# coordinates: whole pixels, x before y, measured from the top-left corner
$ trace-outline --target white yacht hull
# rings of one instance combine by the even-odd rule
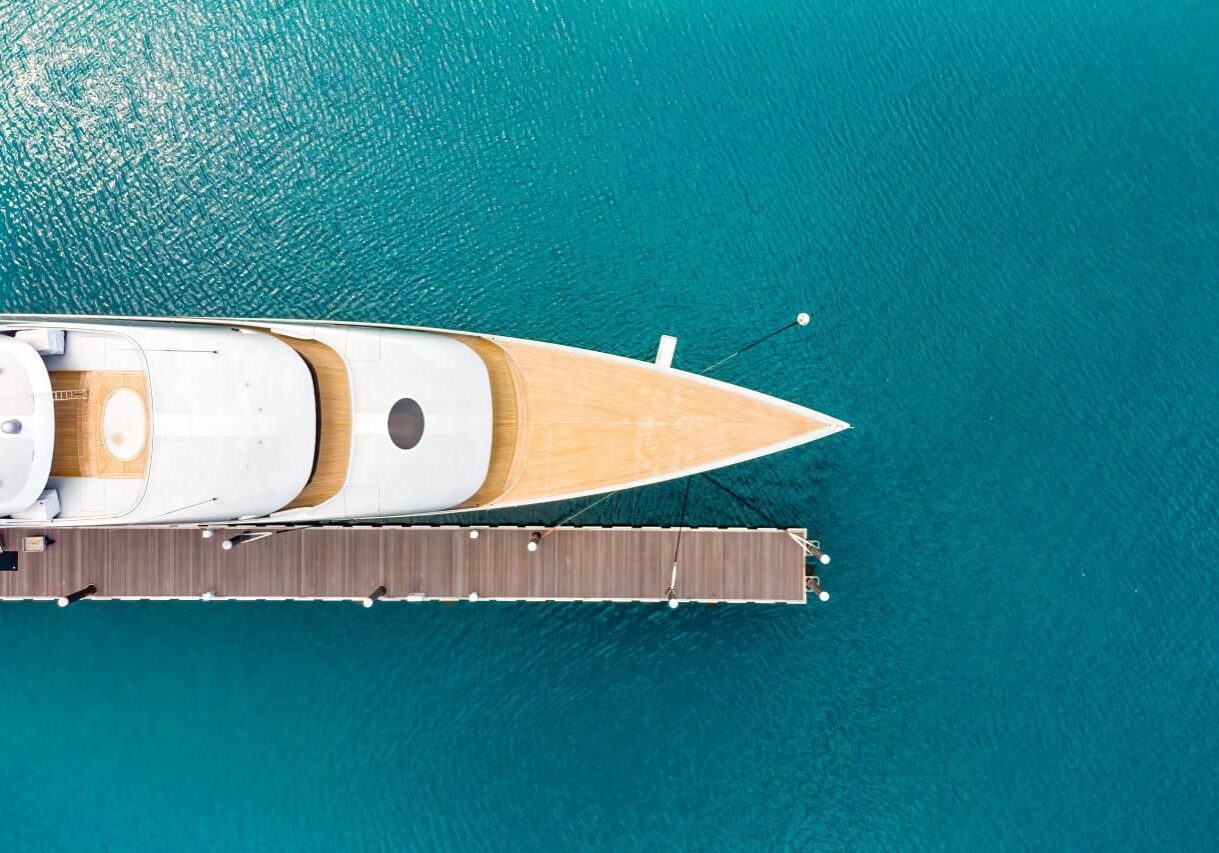
[[[386,324],[258,319],[3,315],[0,329],[67,329],[69,355],[46,358],[52,386],[80,397],[57,402],[55,462],[49,481],[73,504],[47,526],[113,524],[313,523],[508,508],[643,486],[749,460],[793,447],[847,428],[844,422],[792,403],[681,370],[586,350],[501,336]],[[141,350],[147,379],[148,441],[141,464],[116,461],[102,423],[117,382],[139,387],[139,369],[118,341],[125,337]],[[184,342],[211,336],[217,343],[172,352],[176,328]],[[0,518],[0,524],[29,524],[28,518]],[[80,353],[70,356],[75,335]]]

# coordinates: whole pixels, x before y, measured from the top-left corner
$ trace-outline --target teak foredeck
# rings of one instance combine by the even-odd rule
[[[724,460],[756,453],[759,448],[788,441],[830,424],[764,399],[740,393],[740,389],[704,382],[689,374],[587,352],[513,340],[455,336],[477,351],[487,368],[492,388],[495,437],[489,474],[482,488],[465,506],[489,507],[518,504],[623,487],[623,483],[646,482],[673,476],[676,471],[724,464]]]

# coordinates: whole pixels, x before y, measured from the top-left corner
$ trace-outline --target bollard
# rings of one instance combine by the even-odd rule
[[[830,556],[821,550],[819,542],[816,541],[807,543],[807,549],[810,555],[816,558],[821,565],[828,565],[831,561]]]
[[[62,608],[96,593],[97,589],[95,585],[91,584],[83,588],[66,596],[62,596],[57,599],[58,606]]]
[[[479,600],[479,596],[477,592],[471,592],[468,597],[469,602],[475,602]]]
[[[471,529],[469,532],[469,539],[474,540],[478,539],[480,535],[479,531],[475,529]]]
[[[806,590],[814,593],[823,603],[830,599],[829,593],[823,590],[820,585],[818,576],[807,576],[805,580]]]
[[[365,608],[371,608],[376,601],[387,594],[387,589],[384,585],[380,585],[367,596],[362,599],[362,603]]]
[[[532,533],[526,547],[529,552],[534,552],[538,550],[539,544],[542,539],[542,533],[537,531]]]
[[[272,536],[277,531],[263,531],[261,532],[252,532],[242,533],[225,540],[221,544],[222,549],[227,550],[231,550],[238,546]]]
[[[426,597],[424,593],[418,592],[416,593],[411,593],[406,596],[406,600],[409,602],[421,602],[425,601]]]
[[[201,538],[205,539],[210,539],[214,537],[215,532],[210,529],[203,529],[201,533]]]
[[[211,590],[202,593],[201,600],[206,601],[212,601],[215,597],[215,592]]]

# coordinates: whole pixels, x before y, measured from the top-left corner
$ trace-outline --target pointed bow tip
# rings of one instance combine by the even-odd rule
[[[806,410],[806,419],[810,426],[809,431],[810,440],[827,436],[844,430],[851,429],[851,424],[828,415],[811,410]]]

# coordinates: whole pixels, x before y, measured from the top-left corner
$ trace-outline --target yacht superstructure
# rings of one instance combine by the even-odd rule
[[[94,525],[296,522],[397,517],[477,508],[495,509],[617,490],[696,473],[802,444],[848,427],[841,420],[765,395],[667,367],[569,347],[496,336],[394,326],[298,321],[2,316],[0,320],[0,524]]]

